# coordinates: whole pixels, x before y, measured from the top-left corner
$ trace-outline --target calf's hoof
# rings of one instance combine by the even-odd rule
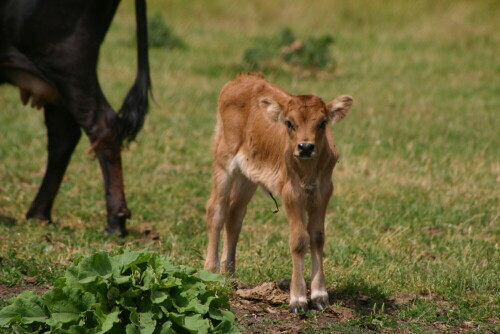
[[[325,291],[320,291],[316,292],[313,292],[311,296],[312,302],[312,308],[320,311],[324,309],[329,304],[328,293]]]
[[[304,313],[308,310],[308,306],[307,301],[305,297],[301,297],[297,298],[291,298],[289,309],[290,313],[297,314]]]

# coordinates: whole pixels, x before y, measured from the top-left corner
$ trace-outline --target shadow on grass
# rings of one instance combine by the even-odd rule
[[[3,225],[8,227],[12,227],[12,226],[16,225],[17,221],[15,218],[9,216],[3,215],[0,214],[0,225]]]
[[[386,312],[390,313],[396,309],[397,307],[393,300],[385,293],[381,287],[368,283],[361,279],[357,279],[350,282],[344,283],[333,289],[328,290],[330,304],[335,304],[341,302],[344,306],[354,310],[361,315],[368,315],[372,313],[375,305],[379,308],[383,306]]]

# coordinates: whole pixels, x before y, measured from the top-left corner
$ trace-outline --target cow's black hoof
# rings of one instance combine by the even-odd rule
[[[107,226],[105,230],[105,235],[110,236],[115,236],[124,237],[128,235],[128,231],[125,229],[115,228],[111,228]]]
[[[45,223],[51,223],[52,221],[51,216],[52,215],[44,213],[35,211],[37,210],[31,209],[25,214],[26,219],[31,219],[38,220]]]
[[[295,314],[301,314],[307,312],[308,308],[308,305],[306,300],[304,299],[306,298],[300,298],[299,300],[295,300],[290,303],[289,308],[290,313]]]
[[[131,217],[130,211],[127,209],[121,210],[119,214],[115,216],[116,215],[108,215],[107,224],[105,231],[106,234],[111,236],[114,235],[124,237],[128,234],[126,227],[126,219]]]
[[[115,236],[124,237],[128,235],[128,232],[125,227],[124,224],[120,225],[115,224],[111,225],[110,226],[109,222],[105,229],[105,234],[109,236]]]

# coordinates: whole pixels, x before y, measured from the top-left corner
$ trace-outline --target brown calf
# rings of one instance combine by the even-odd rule
[[[290,237],[289,242],[293,265],[290,299],[290,311],[294,313],[307,311],[306,286],[303,273],[304,256],[310,247],[312,257],[311,296],[313,308],[321,310],[328,304],[328,298],[323,270],[324,222],[328,202],[333,190],[332,174],[338,155],[328,125],[340,120],[347,114],[353,102],[351,96],[340,96],[327,105],[319,98],[313,95],[293,96],[267,81],[260,74],[244,74],[224,86],[219,96],[214,152],[215,156],[212,191],[207,206],[207,220],[209,232],[209,240],[205,268],[214,271],[219,268],[218,248],[221,228],[225,227],[222,261],[222,272],[234,273],[236,246],[248,203],[259,185],[272,193],[281,195],[290,223]]]

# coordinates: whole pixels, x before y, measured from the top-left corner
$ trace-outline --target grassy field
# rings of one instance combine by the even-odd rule
[[[342,156],[334,174],[335,189],[326,220],[325,270],[332,293],[346,297],[333,302],[333,308],[345,306],[347,300],[366,301],[367,306],[356,313],[357,319],[323,325],[323,331],[359,332],[371,330],[413,332],[468,330],[480,332],[499,330],[500,298],[499,284],[500,170],[500,3],[496,1],[261,1],[149,1],[149,13],[161,13],[176,35],[185,42],[185,49],[151,49],[150,54],[155,102],[137,142],[131,144],[123,155],[128,201],[133,217],[129,223],[130,236],[124,239],[104,237],[105,207],[98,163],[85,152],[90,143],[84,137],[77,148],[52,211],[55,223],[47,227],[23,217],[39,186],[46,165],[45,134],[42,113],[21,105],[16,89],[4,86],[0,91],[0,243],[0,285],[51,284],[78,253],[87,254],[119,244],[156,250],[180,263],[202,268],[206,244],[204,207],[209,194],[212,157],[210,153],[218,92],[224,83],[246,70],[242,54],[260,37],[274,35],[287,25],[301,38],[331,33],[335,40],[331,51],[337,67],[311,75],[278,67],[265,73],[267,78],[294,94],[312,93],[328,100],[340,94],[351,94],[357,102],[347,118],[332,129]],[[237,278],[250,285],[291,276],[287,221],[283,210],[273,215],[274,203],[264,192],[258,192],[250,205],[239,244]],[[111,104],[118,108],[135,76],[134,19],[132,1],[123,2],[103,46],[99,69],[101,84]],[[305,323],[303,332],[318,333],[313,314]]]

